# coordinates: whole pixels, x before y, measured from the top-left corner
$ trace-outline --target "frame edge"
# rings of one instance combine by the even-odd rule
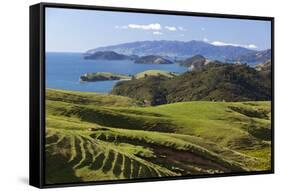
[[[30,104],[29,109],[29,185],[34,186],[38,188],[42,188],[41,163],[41,146],[40,139],[41,135],[40,118],[40,109],[41,111],[40,102],[40,98],[39,94],[40,86],[40,56],[41,58],[40,49],[41,44],[40,40],[41,32],[40,28],[41,16],[40,17],[41,6],[40,4],[36,4],[29,7],[29,51],[29,87],[30,85],[29,92],[29,100]]]

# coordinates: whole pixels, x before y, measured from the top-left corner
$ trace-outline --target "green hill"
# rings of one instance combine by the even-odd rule
[[[207,62],[206,58],[201,55],[195,55],[195,56],[188,58],[187,59],[178,61],[180,64],[180,65],[188,67],[193,70],[194,69],[201,69]]]
[[[113,88],[111,92],[111,94],[130,97],[139,101],[146,105],[157,105],[166,104],[167,102],[166,96],[167,96],[166,82],[169,80],[167,77],[161,75],[159,76],[149,76],[145,78],[133,79],[129,81],[118,82]]]
[[[250,100],[259,101],[271,100],[271,78],[259,71],[246,65],[224,64],[210,63],[201,69],[188,72],[170,79],[164,78],[161,76],[151,76],[147,78],[120,82],[116,84],[112,91],[112,94],[126,96],[136,99],[144,103],[155,105],[178,102],[189,101],[252,101]]]
[[[134,74],[135,79],[146,78],[144,77],[155,76],[161,76],[169,78],[172,78],[179,75],[178,73],[173,72],[169,72],[161,70],[147,70],[136,74],[135,76]]]
[[[169,176],[178,176],[192,174],[207,174],[255,170],[265,170],[270,169],[270,136],[271,128],[270,121],[271,115],[270,102],[184,102],[151,107],[144,107],[132,99],[119,96],[91,93],[85,93],[47,89],[46,104],[46,184],[69,182],[143,178]]]
[[[136,59],[135,62],[135,63],[140,64],[173,64],[173,62],[160,56],[154,55],[146,55],[148,56],[143,56]]]

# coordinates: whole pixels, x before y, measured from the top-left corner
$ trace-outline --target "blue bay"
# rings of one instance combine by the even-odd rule
[[[79,91],[86,92],[92,92],[107,93],[111,91],[113,87],[118,81],[111,81],[89,82],[80,82],[79,77],[83,74],[93,72],[109,72],[121,74],[133,75],[140,72],[147,70],[161,70],[180,73],[185,72],[188,68],[175,64],[164,64],[160,65],[154,64],[136,64],[132,61],[128,60],[115,61],[99,60],[87,60],[83,59],[83,54],[79,53],[46,53],[46,84],[47,88],[54,88],[59,89]]]

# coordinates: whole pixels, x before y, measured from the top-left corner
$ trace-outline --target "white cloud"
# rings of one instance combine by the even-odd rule
[[[161,30],[162,28],[160,24],[158,23],[153,23],[151,24],[143,25],[135,24],[131,24],[120,26],[119,27],[118,25],[114,27],[117,29],[135,29],[150,30]]]
[[[135,29],[146,30],[150,30],[155,31],[151,34],[158,35],[162,35],[165,33],[161,32],[160,32],[163,28],[170,31],[178,31],[176,30],[182,31],[186,31],[186,29],[184,27],[180,26],[161,26],[161,24],[157,23],[153,23],[144,25],[140,24],[130,24],[121,26],[117,25],[113,28],[120,29]],[[182,37],[185,35],[183,34],[178,35]]]
[[[163,33],[158,31],[154,31],[153,34],[156,35],[162,35]]]
[[[134,24],[130,24],[126,27],[133,29],[137,29],[148,30],[161,30],[162,28],[160,24],[158,23],[154,23],[145,25]]]
[[[248,47],[252,49],[257,49],[258,47],[257,46],[253,44],[249,44]]]
[[[180,31],[184,31],[187,30],[182,27],[178,27],[178,28]]]
[[[167,30],[171,31],[175,31],[179,30],[182,31],[186,31],[186,29],[180,26],[179,27],[175,26],[168,26],[162,27],[161,24],[157,23],[152,23],[150,24],[143,25],[139,24],[131,24],[120,26],[115,26],[116,29],[133,29],[150,30],[159,31],[163,29],[161,28],[165,28]]]
[[[208,38],[204,37],[203,40],[205,42],[209,42]]]
[[[165,26],[166,29],[170,31],[176,31],[178,29],[176,27],[172,26]]]
[[[246,45],[233,43],[229,43],[218,41],[214,41],[210,44],[212,44],[216,46],[233,46],[246,48],[253,49],[259,48],[255,45],[253,44]]]
[[[118,26],[118,25],[114,27],[117,29],[127,29],[129,27],[127,26]]]

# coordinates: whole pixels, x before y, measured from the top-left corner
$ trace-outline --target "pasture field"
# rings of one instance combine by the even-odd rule
[[[181,176],[185,175],[268,170],[271,168],[271,101],[235,102],[222,102],[200,101],[184,102],[154,106],[144,106],[130,98],[105,94],[77,92],[51,89],[46,89],[46,143],[45,147],[46,159],[46,184],[124,179],[133,179],[172,176]]]

